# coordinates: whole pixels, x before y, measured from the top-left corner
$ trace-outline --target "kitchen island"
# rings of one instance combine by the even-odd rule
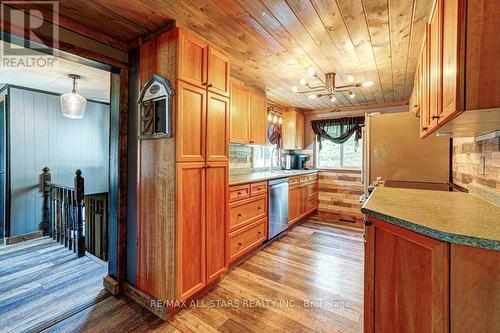
[[[500,287],[498,277],[500,273],[500,208],[466,193],[392,188],[379,187],[373,192],[361,210],[366,215],[365,274],[365,314],[364,318],[365,332],[405,331],[410,332],[491,332],[500,330]]]

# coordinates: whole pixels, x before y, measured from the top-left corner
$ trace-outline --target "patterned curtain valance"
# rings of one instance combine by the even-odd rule
[[[315,120],[311,121],[312,128],[317,137],[320,150],[322,147],[322,140],[325,139],[340,144],[346,142],[355,133],[356,146],[361,138],[361,129],[364,125],[365,117],[342,117],[344,118],[329,119]]]

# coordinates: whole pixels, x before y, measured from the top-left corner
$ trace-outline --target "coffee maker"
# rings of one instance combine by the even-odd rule
[[[305,169],[305,165],[307,158],[307,156],[305,155],[293,155],[292,162],[292,168],[298,170],[300,170]]]

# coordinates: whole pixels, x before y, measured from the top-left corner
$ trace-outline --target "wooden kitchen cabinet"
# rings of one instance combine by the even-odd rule
[[[428,27],[429,31],[428,35],[429,59],[429,112],[430,116],[429,123],[429,131],[432,131],[437,125],[437,120],[441,112],[441,97],[442,93],[441,89],[442,71],[441,73],[442,65],[441,61],[442,47],[442,0],[436,0],[433,9]]]
[[[260,145],[267,145],[267,104],[265,96],[255,91],[250,91],[250,109],[249,134],[250,132],[249,139],[250,143]]]
[[[500,69],[495,58],[500,51],[500,39],[496,36],[500,28],[500,2],[485,0],[470,1],[460,0],[436,0],[429,21],[419,68],[420,74],[420,100],[427,100],[427,109],[422,105],[420,106],[421,128],[420,137],[425,137],[437,131],[458,137],[463,136],[474,136],[496,130],[500,125],[500,120],[495,113],[500,106],[500,96],[494,89],[500,85]]]
[[[178,79],[194,85],[201,88],[205,88],[212,92],[217,93],[223,96],[229,97],[230,64],[228,58],[221,53],[181,29],[178,29]]]
[[[213,281],[226,271],[227,266],[226,257],[226,226],[228,170],[228,165],[224,162],[196,162],[194,163],[177,163],[177,249],[178,299],[186,299],[205,287],[209,283]]]
[[[283,114],[282,137],[283,149],[303,149],[304,145],[304,117],[303,113],[299,112],[294,108],[290,108]]]
[[[229,161],[229,113],[230,103],[228,98],[209,91],[207,95],[206,135],[206,160],[210,162],[219,161]]]
[[[301,215],[302,204],[301,201],[301,194],[302,192],[300,187],[298,186],[294,186],[296,187],[290,187],[289,189],[288,202],[288,212],[289,220],[288,224],[290,225],[295,223],[296,222],[297,222]]]
[[[249,132],[249,120],[250,91],[246,87],[232,82],[231,87],[231,96],[230,119],[230,143],[249,143],[250,139]]]
[[[179,80],[177,86],[176,98],[177,98],[177,111],[176,131],[177,135],[176,146],[176,157],[177,162],[197,162],[205,161],[206,143],[206,125],[207,109],[206,111],[207,95],[206,90],[188,83]],[[217,132],[211,132],[211,135],[219,134],[224,135],[223,122],[220,128]],[[211,127],[216,126],[212,122]]]
[[[229,212],[227,234],[228,241],[226,250],[228,263],[233,263],[256,248],[267,239],[268,217],[268,196],[267,198],[268,186],[267,181],[254,183],[229,186]]]
[[[178,54],[177,58],[178,68],[178,79],[194,85],[201,88],[204,86],[207,78],[207,44],[199,40],[181,29],[177,29],[178,35]]]
[[[207,283],[212,282],[227,270],[226,253],[226,246],[224,246],[226,238],[227,202],[226,198],[228,183],[228,164],[223,162],[211,162],[206,165],[206,224],[206,263]]]
[[[370,217],[369,224],[365,229],[365,297],[364,332],[448,332],[449,316],[448,291],[449,279],[449,244],[396,226],[386,222]]]
[[[267,106],[265,96],[243,85],[233,82],[231,84],[231,98],[230,121],[230,142],[233,143],[267,145]]]
[[[207,78],[206,85],[208,90],[223,96],[229,97],[230,91],[230,66],[228,58],[223,55],[211,47],[208,47],[207,74]]]
[[[200,290],[206,285],[206,227],[205,222],[206,208],[206,185],[205,162],[197,162],[193,163],[177,163],[177,189],[176,193],[177,203],[177,294],[178,299],[185,299],[193,295]]]
[[[288,181],[289,187],[288,209],[289,219],[289,225],[294,224],[317,209],[318,205],[318,178],[317,174],[308,174],[304,175],[289,177]]]

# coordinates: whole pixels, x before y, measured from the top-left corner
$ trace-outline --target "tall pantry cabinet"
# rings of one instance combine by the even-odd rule
[[[139,161],[140,177],[138,186],[139,196],[138,204],[139,216],[138,226],[136,287],[155,299],[166,300],[184,300],[193,296],[221,275],[227,269],[226,250],[227,189],[228,185],[230,65],[227,58],[216,50],[179,28],[173,28],[141,44],[141,55],[140,74],[142,84],[153,72],[168,79],[175,88],[172,118],[173,138],[149,141],[139,148]]]

